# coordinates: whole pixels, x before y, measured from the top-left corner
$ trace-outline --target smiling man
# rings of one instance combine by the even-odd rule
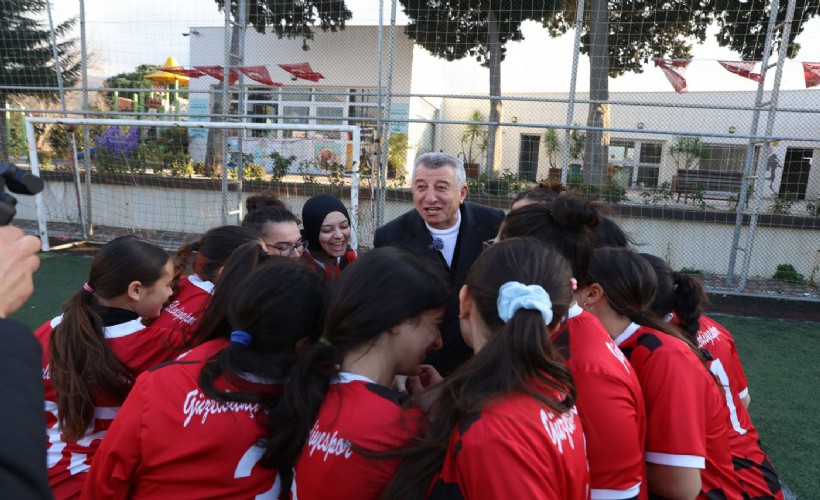
[[[458,292],[470,267],[482,250],[482,242],[495,237],[505,213],[500,210],[465,201],[468,190],[463,163],[455,157],[444,153],[426,153],[416,158],[412,178],[412,185],[415,210],[409,211],[377,230],[374,239],[374,247],[393,246],[404,248],[418,255],[434,261],[448,275],[452,288],[441,328],[443,347],[429,356],[427,361],[435,366],[441,374],[446,376],[469,357],[472,351],[464,343],[460,333],[458,317]]]

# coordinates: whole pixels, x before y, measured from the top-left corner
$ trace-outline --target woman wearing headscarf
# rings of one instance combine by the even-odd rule
[[[310,198],[305,204],[302,211],[302,217],[304,228],[304,238],[309,243],[302,256],[316,271],[322,273],[328,281],[335,279],[346,266],[356,258],[356,254],[349,246],[351,231],[348,212],[343,203],[337,198],[329,194],[320,194]]]

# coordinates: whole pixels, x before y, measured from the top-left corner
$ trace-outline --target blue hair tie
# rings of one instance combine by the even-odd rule
[[[252,336],[248,333],[244,331],[238,330],[232,332],[230,336],[230,341],[233,343],[240,344],[246,346],[248,346],[252,340]]]
[[[540,285],[527,285],[517,282],[512,281],[506,283],[500,287],[497,302],[498,313],[503,322],[506,323],[512,318],[519,309],[530,309],[540,311],[546,324],[550,324],[553,318],[552,305],[549,295]]]

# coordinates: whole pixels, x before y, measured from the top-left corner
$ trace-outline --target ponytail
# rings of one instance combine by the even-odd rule
[[[485,346],[459,368],[443,383],[439,396],[428,412],[431,422],[421,441],[409,449],[396,451],[393,455],[407,457],[398,469],[382,498],[399,499],[423,498],[436,472],[440,470],[446,455],[451,433],[472,415],[480,411],[493,399],[517,393],[525,393],[559,413],[568,412],[575,403],[576,393],[572,377],[552,342],[549,333],[567,313],[572,300],[570,264],[559,253],[533,239],[512,238],[493,245],[476,260],[465,281],[474,299],[474,308],[492,332]],[[522,308],[515,310],[506,322],[500,318],[498,307],[500,289],[510,281],[537,285],[546,291],[551,302],[552,318],[548,326],[542,311]]]
[[[165,250],[151,243],[130,235],[117,238],[105,245],[96,255],[91,263],[88,282],[64,303],[62,321],[53,331],[49,341],[48,351],[51,380],[57,396],[58,416],[59,424],[68,441],[76,441],[84,436],[94,417],[95,399],[101,395],[114,400],[118,404],[123,402],[133,383],[133,375],[128,367],[114,354],[105,338],[104,321],[97,309],[99,299],[110,300],[127,293],[130,283],[137,281],[150,287],[162,277],[169,259]]]
[[[99,390],[121,403],[127,395],[132,381],[130,373],[109,347],[104,336],[103,318],[93,309],[93,294],[81,289],[66,301],[62,320],[52,333],[48,345],[50,377],[57,396],[58,416],[59,425],[67,441],[73,442],[82,438],[94,419],[94,394]]]
[[[308,439],[332,380],[339,375],[343,351],[340,347],[327,345],[320,342],[310,347],[293,365],[287,387],[280,399],[279,403],[269,414],[269,435],[264,440],[266,450],[262,460],[263,464],[283,472],[291,471]]]
[[[227,316],[228,306],[233,296],[241,290],[240,286],[253,272],[259,266],[270,258],[258,241],[252,241],[244,244],[235,250],[225,264],[223,271],[217,280],[214,288],[214,292],[203,315],[189,339],[184,342],[182,349],[186,350],[211,340],[219,338],[227,338],[231,331],[231,327]]]
[[[674,273],[675,295],[674,311],[679,319],[679,326],[690,342],[697,346],[697,334],[700,328],[700,318],[703,314],[703,308],[708,302],[708,297],[700,280],[693,276],[685,274]]]

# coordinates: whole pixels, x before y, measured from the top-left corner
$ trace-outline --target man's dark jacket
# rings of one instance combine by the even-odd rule
[[[504,211],[465,201],[460,207],[461,219],[457,243],[452,262],[452,267],[448,268],[442,254],[434,249],[432,237],[423,220],[416,210],[411,210],[378,229],[374,237],[374,247],[392,246],[405,249],[418,256],[426,258],[444,272],[452,286],[441,328],[443,347],[429,356],[427,362],[433,365],[445,377],[472,355],[472,351],[464,342],[461,336],[459,321],[458,293],[472,264],[483,250],[482,241],[494,238],[504,217]]]

